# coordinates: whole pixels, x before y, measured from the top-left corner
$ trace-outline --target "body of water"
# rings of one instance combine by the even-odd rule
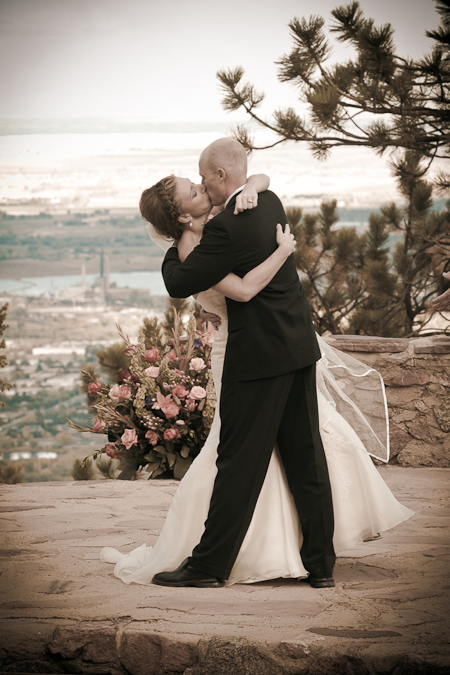
[[[60,276],[49,276],[25,278],[20,280],[0,279],[0,293],[23,296],[36,297],[46,294],[54,294],[69,288],[82,287],[82,275],[62,275]],[[110,284],[116,284],[119,288],[142,289],[148,289],[152,296],[166,296],[167,292],[160,271],[133,271],[135,272],[113,273],[109,274]],[[88,274],[85,278],[88,285],[93,286],[98,279],[98,275]]]
[[[142,191],[165,176],[174,173],[198,182],[198,159],[203,149],[213,141],[230,133],[230,126],[222,122],[160,123],[136,120],[0,120],[0,209],[23,207],[45,210],[121,207],[136,208]],[[316,206],[324,199],[337,199],[340,205],[352,208],[375,207],[390,201],[403,202],[390,171],[387,157],[380,157],[372,150],[362,147],[336,147],[326,161],[315,160],[307,143],[289,142],[264,150],[256,151],[249,159],[249,173],[266,173],[271,179],[271,189],[279,195],[285,205]],[[262,147],[269,145],[279,138],[270,131],[255,128],[255,142]],[[446,168],[444,159],[434,161],[433,169]]]
[[[226,125],[199,123],[188,125],[123,125],[121,132],[118,125],[104,124],[105,132],[99,133],[99,125],[90,124],[64,125],[49,122],[24,125],[6,125],[1,136],[0,124],[0,209],[23,207],[44,210],[95,208],[136,207],[142,191],[166,175],[174,173],[198,182],[198,159],[203,149],[214,140],[229,133]],[[270,149],[256,152],[249,158],[249,173],[267,173],[271,180],[271,187],[286,205],[317,206],[324,199],[336,198],[342,207],[376,206],[389,201],[401,201],[386,161],[367,148],[337,148],[325,162],[314,159],[307,144],[289,142]],[[261,146],[268,144],[276,138],[268,132],[258,131],[256,137]]]

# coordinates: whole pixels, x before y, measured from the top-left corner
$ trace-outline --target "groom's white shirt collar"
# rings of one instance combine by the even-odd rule
[[[225,207],[227,206],[232,197],[243,190],[245,186],[245,184],[235,190],[227,199],[225,203]]]

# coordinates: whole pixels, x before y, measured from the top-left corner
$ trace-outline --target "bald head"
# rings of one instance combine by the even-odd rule
[[[207,167],[211,169],[216,170],[221,167],[225,168],[231,175],[239,175],[240,178],[246,177],[247,171],[247,156],[244,148],[237,140],[230,138],[221,138],[210,144],[201,154],[200,161],[204,161]]]
[[[202,152],[199,162],[199,168],[203,181],[213,205],[220,205],[239,187],[247,182],[247,156],[244,147],[236,140],[229,138],[222,138],[213,142]]]

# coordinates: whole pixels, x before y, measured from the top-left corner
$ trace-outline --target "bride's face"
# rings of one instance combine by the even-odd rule
[[[202,217],[210,212],[211,208],[211,203],[204,186],[197,184],[193,184],[189,179],[185,178],[175,177],[175,187],[176,196],[181,206],[182,214],[188,214],[194,218]]]

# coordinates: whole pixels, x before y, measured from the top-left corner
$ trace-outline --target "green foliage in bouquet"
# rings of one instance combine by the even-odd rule
[[[190,312],[190,304],[188,300],[184,298],[169,298],[164,316],[164,321],[162,325],[162,329],[167,339],[171,339],[175,320],[176,313],[180,317]]]
[[[191,305],[187,299],[181,298],[182,299],[168,297],[168,305],[164,315],[165,317],[162,327],[165,336],[169,339],[172,337],[172,332],[174,324],[174,317],[176,313],[180,316],[189,313],[193,315],[196,321],[196,326],[198,330],[200,330],[204,321],[201,315],[202,308],[195,300]]]
[[[108,375],[109,379],[113,381],[118,381],[121,372],[129,368],[130,364],[130,357],[124,353],[123,344],[121,343],[116,343],[108,347],[99,350],[96,355],[102,372]]]
[[[114,377],[114,383],[106,385],[92,367],[84,367],[82,371],[82,385],[88,396],[88,404],[97,416],[93,426],[81,426],[68,420],[70,426],[76,430],[108,435],[104,447],[91,454],[95,460],[103,454],[119,461],[120,479],[132,479],[138,471],[146,470],[152,479],[163,475],[181,479],[204,444],[213,420],[216,397],[209,367],[214,333],[206,330],[202,332],[196,329],[196,317],[191,313],[185,331],[178,312],[174,309],[171,336],[168,340],[165,326],[161,326],[157,319],[145,319],[136,344],[132,344],[129,338],[118,328],[122,343],[101,351],[99,359],[102,369]]]

